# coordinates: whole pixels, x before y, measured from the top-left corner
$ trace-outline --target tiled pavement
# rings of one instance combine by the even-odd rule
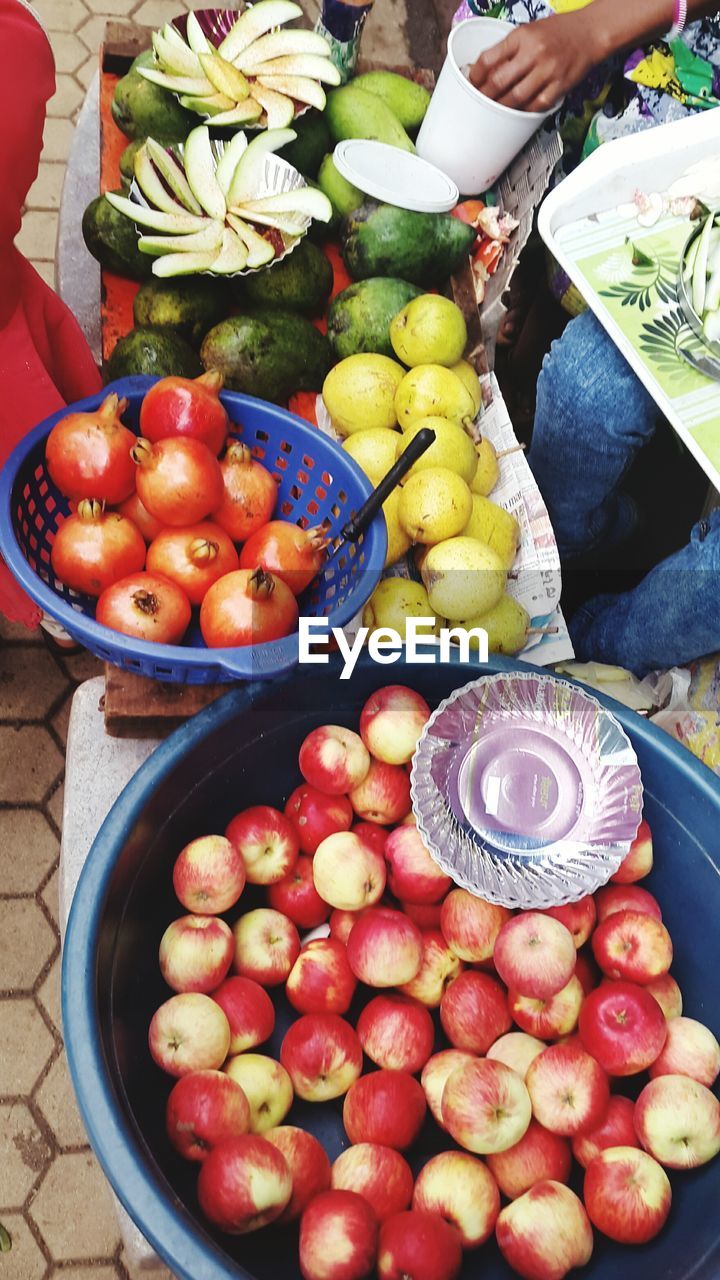
[[[141,1280],[123,1253],[108,1188],[88,1147],[69,1083],[62,1044],[57,880],[66,733],[72,693],[79,682],[98,673],[99,665],[88,655],[62,657],[50,652],[39,637],[0,621],[0,1224],[11,1239],[11,1250],[0,1252],[0,1280]],[[55,239],[64,172],[76,117],[97,64],[99,46],[106,20],[131,18],[151,27],[175,16],[185,0],[35,0],[49,33],[57,65],[57,92],[50,103],[39,175],[30,193],[18,244],[48,282],[53,283]],[[441,32],[458,0],[377,0],[364,43],[365,55],[393,64],[412,58],[419,65],[436,66],[443,56]],[[165,1269],[141,1275],[170,1280]],[[315,17],[315,0],[306,0],[306,12]]]

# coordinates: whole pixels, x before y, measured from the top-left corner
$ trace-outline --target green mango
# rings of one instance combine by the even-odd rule
[[[103,196],[95,198],[87,207],[82,218],[82,232],[85,243],[90,253],[105,268],[119,275],[135,280],[143,281],[149,279],[152,273],[152,259],[139,250],[137,233],[133,222],[114,208]],[[126,194],[122,190],[117,194]]]
[[[352,83],[327,93],[327,104],[324,113],[334,142],[354,138],[373,139],[414,153],[414,145],[390,107],[378,96],[358,88]]]
[[[316,245],[305,239],[298,244],[289,256],[278,262],[245,277],[238,281],[241,300],[251,306],[268,306],[315,315],[321,314],[332,290],[333,282],[333,271],[327,257]]]
[[[422,289],[404,280],[389,277],[366,279],[348,287],[333,300],[327,316],[327,333],[336,356],[339,360],[358,353],[377,353],[396,360],[389,336],[390,323],[408,302],[421,295]]]
[[[245,314],[231,317],[223,321],[207,334],[201,348],[200,356],[206,370],[217,369],[223,374],[226,387],[263,399],[284,404],[294,392],[305,390],[320,390],[332,363],[332,352],[328,340],[306,319],[296,313],[259,308]]]
[[[197,116],[182,108],[173,94],[146,80],[138,73],[138,66],[155,66],[152,51],[145,51],[136,58],[127,74],[118,81],[115,89],[112,106],[112,115],[116,124],[127,137],[133,140],[150,136],[162,143],[183,141],[192,128],[198,124]]]
[[[134,322],[137,327],[171,330],[195,347],[199,347],[206,333],[231,311],[231,299],[226,285],[220,280],[202,276],[192,279],[158,279],[154,277],[142,286],[135,297],[133,305]]]
[[[355,77],[352,84],[357,88],[381,98],[392,111],[404,128],[408,130],[416,130],[421,125],[429,105],[431,94],[423,87],[407,77],[388,71],[374,71]]]
[[[475,230],[451,215],[410,211],[368,199],[344,220],[341,231],[342,253],[348,272],[355,281],[378,276],[392,276],[428,288],[442,284],[462,263],[469,253],[475,238]]]
[[[334,163],[332,155],[328,154],[323,159],[318,175],[318,185],[330,200],[334,211],[340,217],[346,216],[358,208],[365,198],[364,193],[344,178],[340,173]]]
[[[203,371],[198,355],[182,337],[162,328],[135,328],[118,341],[104,369],[104,379],[106,383],[125,377],[144,374],[162,377],[175,376],[194,378],[200,375]]]
[[[292,127],[297,135],[296,139],[276,153],[306,177],[315,178],[324,155],[330,149],[332,142],[326,120],[320,112],[312,110],[293,122]]]
[[[132,183],[134,176],[134,163],[135,157],[138,151],[144,144],[146,139],[143,137],[131,141],[123,152],[120,159],[119,166],[122,182],[125,187],[129,188]]]

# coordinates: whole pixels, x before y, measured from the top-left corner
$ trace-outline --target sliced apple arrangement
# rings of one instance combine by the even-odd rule
[[[290,0],[260,0],[238,16],[217,48],[209,41],[195,13],[188,14],[185,39],[171,23],[153,34],[152,43],[157,66],[139,69],[144,78],[175,94],[185,108],[211,119],[214,126],[238,126],[247,124],[274,129],[288,126],[298,113],[310,106],[323,111],[326,101],[323,83],[337,86],[341,76],[331,59],[329,45],[321,34],[301,28],[281,29],[285,24],[302,15],[302,9]]]
[[[186,915],[169,923],[160,943],[159,968],[172,995],[156,1010],[149,1028],[149,1054],[174,1080],[167,1102],[165,1131],[177,1152],[198,1164],[198,1206],[217,1228],[238,1235],[271,1223],[299,1223],[298,1252],[302,1280],[457,1280],[465,1254],[495,1239],[506,1264],[521,1277],[558,1280],[591,1261],[595,1232],[624,1245],[643,1245],[661,1231],[672,1209],[671,1175],[704,1165],[720,1153],[720,1102],[712,1090],[720,1072],[720,1045],[711,1029],[683,1013],[681,992],[670,972],[672,945],[657,899],[638,883],[653,867],[652,836],[646,821],[611,883],[578,902],[541,911],[512,912],[455,887],[429,855],[411,812],[409,765],[431,712],[422,695],[407,686],[389,685],[370,695],[356,727],[323,724],[306,735],[298,752],[299,782],[281,808],[255,803],[235,814],[222,834],[201,835],[179,852],[173,871],[173,889]],[[296,1126],[293,1100],[340,1106],[348,1145],[333,1162],[315,1136]],[[277,1041],[271,989],[282,990],[298,1017]],[[423,1162],[425,1121],[446,1137],[446,1148]],[[577,1193],[569,1187],[574,1167],[583,1181]],[[255,888],[252,903],[242,901],[246,884]]]
[[[285,254],[305,232],[313,218],[327,223],[333,214],[330,201],[320,190],[306,186],[299,174],[283,161],[273,158],[273,153],[297,137],[293,129],[270,129],[249,142],[243,132],[237,132],[222,150],[222,144],[213,145],[207,126],[198,126],[185,140],[181,160],[150,137],[138,151],[134,161],[135,186],[129,197],[110,192],[104,197],[121,213],[133,220],[142,231],[138,244],[141,251],[157,258],[152,273],[159,277],[173,277],[204,272],[225,276],[262,267]],[[266,195],[272,162],[277,166],[277,176],[284,188]]]

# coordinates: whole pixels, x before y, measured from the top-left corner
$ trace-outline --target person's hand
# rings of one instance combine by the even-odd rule
[[[520,25],[502,41],[482,54],[469,71],[470,82],[485,95],[506,106],[529,111],[548,111],[603,58],[597,47],[587,9],[577,12],[554,16]]]

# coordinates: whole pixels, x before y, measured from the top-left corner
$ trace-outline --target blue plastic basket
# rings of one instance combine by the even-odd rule
[[[492,663],[377,666],[364,654],[349,681],[339,681],[340,662],[259,689],[236,688],[197,715],[157,749],[129,783],[101,827],[82,872],[70,912],[63,954],[63,1024],[70,1071],[88,1136],[104,1170],[125,1208],[178,1280],[301,1280],[297,1257],[297,1226],[279,1226],[237,1237],[215,1231],[198,1213],[195,1187],[198,1167],[180,1158],[168,1142],[164,1129],[165,1104],[172,1082],[149,1059],[146,1031],[155,1009],[170,995],[157,965],[157,944],[169,922],[182,913],[172,889],[172,865],[183,843],[210,830],[218,831],[245,804],[279,804],[298,783],[297,754],[305,735],[328,719],[355,729],[365,700],[383,684],[398,682],[418,690],[433,707],[479,674],[536,670],[524,663],[492,655]],[[655,865],[644,885],[657,896],[677,950],[672,970],[683,992],[686,1012],[718,1032],[720,1020],[720,929],[720,780],[676,741],[622,705],[598,694],[598,700],[618,717],[638,756],[644,784],[644,812],[653,833]],[[720,1158],[699,1168],[671,1174],[673,1204],[668,1224],[655,1240],[642,1247],[619,1246],[597,1232],[593,1259],[576,1280],[714,1280],[720,1276]],[[342,1098],[322,1105],[297,1098],[283,1123],[307,1128],[323,1143],[332,1161],[347,1144],[342,1122]],[[465,1252],[460,1280],[514,1280],[492,1240],[479,1250]],[[278,1018],[272,1039],[258,1051],[278,1058],[283,1035],[296,1016],[280,986],[270,989]],[[409,1156],[414,1172],[449,1141],[430,1120]],[[231,924],[239,913],[265,904],[262,893],[249,886],[237,909],[226,915]],[[352,1023],[374,990],[359,985],[350,1015]],[[613,1092],[638,1093],[638,1076],[612,1081]],[[576,1170],[572,1186],[581,1192],[581,1172]]]
[[[55,534],[71,507],[53,484],[45,467],[45,441],[54,424],[71,411],[96,409],[111,390],[129,400],[123,420],[137,434],[141,401],[156,378],[132,377],[115,382],[103,392],[53,415],[28,434],[9,457],[0,477],[0,553],[29,596],[47,613],[60,622],[74,639],[104,661],[156,680],[200,684],[269,678],[290,671],[298,662],[297,636],[246,647],[208,650],[202,639],[195,614],[183,645],[160,645],[123,636],[95,622],[95,600],[61,584],[51,571],[50,554]],[[303,528],[321,525],[334,537],[373,491],[365,474],[337,443],[283,408],[229,391],[220,396],[230,416],[232,435],[250,445],[252,452],[279,480],[276,517],[295,522]],[[331,627],[342,627],[360,611],[381,578],[388,540],[384,519],[377,518],[357,544],[346,544],[299,601],[301,616],[327,617]]]

